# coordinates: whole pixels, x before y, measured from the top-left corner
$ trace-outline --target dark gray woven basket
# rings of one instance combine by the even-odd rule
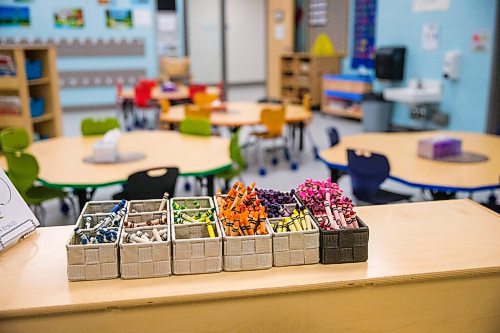
[[[364,262],[368,260],[368,252],[369,230],[368,226],[357,216],[357,221],[360,228],[354,229],[348,229],[332,230],[326,231],[321,228],[319,223],[315,217],[311,215],[313,219],[320,231],[320,262],[323,264],[338,264],[345,263]],[[296,199],[303,205],[302,201],[296,195]]]

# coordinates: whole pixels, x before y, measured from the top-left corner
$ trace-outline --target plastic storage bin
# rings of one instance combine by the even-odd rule
[[[42,62],[39,60],[32,60],[26,59],[25,63],[26,71],[26,75],[28,80],[32,80],[39,79],[42,77]]]
[[[38,117],[44,114],[45,106],[45,102],[43,98],[30,98],[30,108],[31,116],[34,117]]]

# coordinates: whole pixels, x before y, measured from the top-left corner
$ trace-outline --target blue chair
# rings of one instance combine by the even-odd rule
[[[330,147],[333,147],[337,145],[340,141],[340,137],[338,132],[335,127],[330,127],[328,128],[327,129],[327,133],[330,143]],[[338,183],[339,178],[342,176],[347,174],[347,172],[337,169],[333,168],[330,168],[330,177],[333,182],[337,182]]]
[[[384,180],[388,178],[390,171],[390,165],[386,156],[374,153],[357,154],[353,149],[347,149],[348,161],[348,172],[350,176],[354,196],[358,199],[373,204],[385,204],[405,200],[409,200],[411,196],[403,194],[382,190],[380,186]]]

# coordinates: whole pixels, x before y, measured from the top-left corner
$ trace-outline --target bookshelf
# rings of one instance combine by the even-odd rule
[[[336,74],[340,72],[341,57],[335,56],[317,56],[307,53],[286,53],[281,55],[281,97],[284,102],[301,103],[303,95],[310,94],[311,98],[311,104],[315,106],[319,105],[321,101],[321,92],[322,76],[325,74]]]
[[[10,56],[14,62],[16,70],[16,76],[0,76],[0,96],[17,96],[19,99],[19,110],[15,113],[10,112],[6,113],[0,111],[0,129],[13,126],[25,128],[33,141],[34,133],[38,133],[42,137],[47,138],[60,136],[62,131],[61,120],[61,109],[59,95],[59,82],[58,73],[56,67],[56,52],[54,47],[41,45],[32,46],[18,45],[4,45],[0,47],[0,54]],[[40,79],[28,80],[25,66],[26,59],[33,60],[39,60],[42,65],[42,75]],[[32,117],[30,107],[30,98],[43,98],[44,102],[44,109],[42,115],[36,117]]]

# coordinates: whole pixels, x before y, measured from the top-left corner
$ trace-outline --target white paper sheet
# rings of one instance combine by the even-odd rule
[[[451,0],[414,0],[413,3],[413,11],[416,12],[420,12],[441,11],[445,11],[449,10],[450,6]]]
[[[134,9],[133,12],[133,21],[135,26],[138,27],[150,27],[152,24],[152,14],[150,10],[146,9]]]

